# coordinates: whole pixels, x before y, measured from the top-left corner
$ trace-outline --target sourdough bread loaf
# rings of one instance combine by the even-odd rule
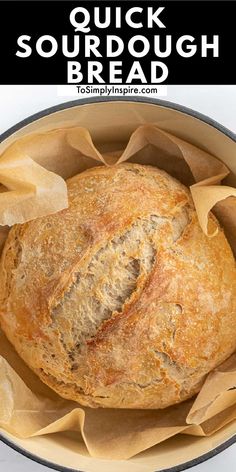
[[[207,373],[231,355],[236,350],[236,275],[235,260],[221,227],[216,237],[206,237],[200,228],[189,190],[165,172],[152,167],[126,163],[112,167],[95,167],[68,180],[69,208],[56,214],[12,227],[6,242],[0,264],[0,322],[3,330],[21,357],[40,378],[61,396],[91,407],[140,408],[163,408],[191,397],[199,391]],[[209,225],[220,225],[211,215]]]

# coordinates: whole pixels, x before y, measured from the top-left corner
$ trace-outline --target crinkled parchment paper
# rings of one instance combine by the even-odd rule
[[[233,250],[236,255],[236,189],[226,186],[222,182],[229,172],[226,166],[215,157],[151,125],[145,125],[139,127],[131,136],[125,149],[103,147],[101,153],[94,145],[88,130],[80,127],[73,127],[44,130],[19,139],[4,151],[0,159],[0,251],[3,246],[10,226],[61,210],[67,206],[67,193],[64,179],[95,165],[115,165],[128,160],[135,162],[154,165],[167,171],[190,188],[202,230],[210,237],[214,237],[214,232],[208,235],[208,213],[212,209],[220,220]],[[127,410],[82,408],[78,404],[62,399],[47,387],[32,373],[18,356],[3,334],[0,332],[0,428],[20,438],[24,438],[63,431],[78,431],[78,439],[82,437],[91,456],[110,459],[127,459],[138,453],[179,433],[201,436],[210,435],[228,423],[236,419],[236,355],[231,356],[227,361],[208,375],[200,392],[196,398],[164,410]]]

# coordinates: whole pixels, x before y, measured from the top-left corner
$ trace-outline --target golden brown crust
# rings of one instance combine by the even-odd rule
[[[235,261],[222,229],[215,238],[206,238],[199,226],[189,191],[166,173],[155,168],[133,164],[125,164],[115,167],[96,167],[68,180],[70,208],[23,225],[16,225],[10,232],[1,258],[0,277],[0,320],[2,328],[20,355],[42,380],[61,395],[89,406],[133,408],[162,408],[188,398],[199,391],[206,374],[223,361],[236,349],[236,276]]]

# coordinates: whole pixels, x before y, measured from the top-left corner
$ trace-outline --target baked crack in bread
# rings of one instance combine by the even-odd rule
[[[21,357],[38,376],[61,396],[91,407],[136,408],[163,408],[189,398],[199,391],[207,373],[231,355],[236,350],[236,272],[233,254],[221,228],[216,237],[208,238],[200,228],[189,190],[165,172],[153,167],[126,163],[112,167],[95,167],[68,180],[69,208],[56,214],[12,227],[6,242],[0,264],[0,317],[1,327]],[[210,226],[218,224],[214,217],[210,216]]]

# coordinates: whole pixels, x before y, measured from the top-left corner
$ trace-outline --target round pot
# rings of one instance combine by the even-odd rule
[[[213,154],[225,163],[231,171],[227,181],[236,186],[236,160],[234,156],[236,152],[236,135],[215,121],[199,113],[185,107],[161,100],[110,97],[102,99],[95,98],[68,102],[45,110],[27,118],[0,135],[0,152],[14,140],[42,126],[56,126],[60,121],[66,124],[75,119],[79,126],[87,127],[97,145],[105,138],[111,141],[125,142],[137,126],[146,123],[155,123],[161,128]],[[22,440],[0,431],[0,439],[14,449],[32,460],[56,470],[66,472],[120,472],[120,467],[125,472],[136,472],[140,471],[157,472],[175,472],[182,471],[209,459],[224,450],[236,441],[236,421],[229,424],[210,437],[198,437],[183,435],[179,435],[168,440],[161,444],[141,453],[127,461],[114,461],[93,459],[89,456],[85,447],[82,442],[78,453],[78,445],[69,433],[52,435]]]

